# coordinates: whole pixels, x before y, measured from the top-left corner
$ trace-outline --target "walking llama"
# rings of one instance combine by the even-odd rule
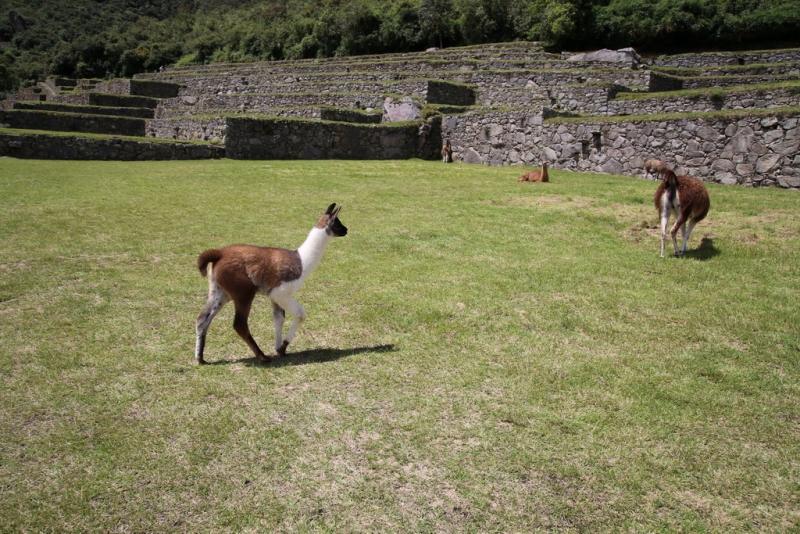
[[[319,263],[327,246],[333,238],[345,236],[348,230],[337,217],[342,206],[330,205],[311,231],[303,244],[296,250],[248,245],[233,245],[218,249],[207,250],[198,256],[197,265],[202,276],[208,275],[209,289],[207,303],[197,319],[195,357],[200,364],[206,363],[203,357],[206,335],[210,324],[223,305],[230,301],[234,301],[235,311],[233,328],[246,343],[260,361],[268,362],[272,359],[264,354],[250,333],[248,319],[253,300],[258,292],[267,295],[272,302],[273,316],[276,336],[275,349],[279,355],[285,355],[287,349],[300,325],[306,318],[306,311],[293,297]],[[287,311],[294,317],[286,336],[282,339],[285,315]]]

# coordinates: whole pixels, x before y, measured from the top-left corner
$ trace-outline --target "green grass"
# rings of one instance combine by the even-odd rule
[[[621,92],[617,94],[616,100],[635,100],[656,99],[686,97],[699,97],[717,94],[724,94],[722,95],[745,93],[756,93],[764,91],[779,91],[783,90],[790,91],[797,89],[800,85],[800,80],[774,82],[730,87],[713,87],[694,89],[688,89],[672,91],[643,93]]]
[[[535,532],[787,532],[800,530],[800,196],[792,191],[709,185],[712,210],[695,231],[687,257],[660,259],[653,181],[551,170],[551,184],[519,184],[520,169],[410,161],[358,162],[339,161],[51,162],[2,158],[0,164],[0,514],[3,532],[368,532]],[[233,307],[225,307],[209,330],[205,367],[193,364],[194,322],[205,301],[206,285],[194,263],[203,249],[242,242],[295,248],[331,201],[345,203],[340,217],[351,232],[331,244],[320,266],[297,296],[310,315],[284,357],[260,366],[231,328]],[[251,315],[252,333],[265,350],[273,346],[270,305],[260,296]]]
[[[185,144],[208,145],[219,145],[220,141],[211,141],[193,140],[130,136],[111,134],[100,134],[77,132],[71,132],[52,130],[42,130],[15,128],[0,128],[0,134],[21,135],[41,135],[57,137],[72,137],[85,139],[85,138],[101,140],[114,139],[119,139],[140,142],[159,144],[174,144],[178,143]],[[217,116],[202,117],[205,118],[212,118]]]

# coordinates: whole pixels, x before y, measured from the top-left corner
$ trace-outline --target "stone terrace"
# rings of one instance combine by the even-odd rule
[[[123,132],[140,137],[194,142],[194,149],[171,152],[170,145],[125,152],[140,157],[220,157],[256,159],[283,158],[325,158],[380,159],[417,157],[435,159],[444,137],[451,139],[456,162],[495,165],[537,164],[544,158],[555,168],[642,175],[642,160],[654,157],[665,160],[677,170],[713,182],[800,188],[800,161],[797,122],[800,117],[800,49],[662,56],[642,59],[630,54],[621,60],[570,60],[570,53],[547,54],[540,43],[505,43],[412,53],[241,64],[191,66],[135,76],[133,80],[50,80],[4,101],[0,115],[5,140],[21,129],[55,130],[119,135]],[[21,155],[15,144],[0,140],[0,154]],[[95,148],[79,157],[120,152]],[[62,134],[55,154],[68,155]],[[48,136],[42,132],[36,139],[40,144]]]

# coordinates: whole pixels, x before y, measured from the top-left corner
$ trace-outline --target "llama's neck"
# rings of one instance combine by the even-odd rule
[[[316,227],[312,229],[304,243],[297,249],[302,262],[302,278],[306,278],[317,266],[321,260],[327,246],[334,237],[328,234],[324,228],[318,228]]]

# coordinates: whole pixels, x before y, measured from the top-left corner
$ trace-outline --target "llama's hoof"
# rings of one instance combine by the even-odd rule
[[[206,365],[207,363],[202,357],[197,359],[197,363],[200,365]]]
[[[289,343],[287,341],[283,341],[281,347],[277,348],[276,351],[280,356],[284,356],[286,355],[286,351]]]
[[[260,362],[265,363],[270,363],[272,359],[272,358],[262,353],[258,355],[257,354],[257,358]]]

